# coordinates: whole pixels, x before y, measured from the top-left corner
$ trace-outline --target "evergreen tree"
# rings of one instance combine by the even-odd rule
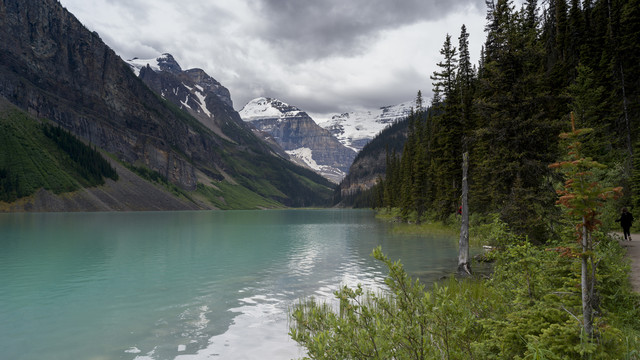
[[[549,212],[555,212],[551,182],[553,177],[546,165],[557,159],[558,149],[554,139],[561,129],[558,120],[571,109],[582,126],[593,128],[594,141],[584,150],[587,155],[597,157],[606,163],[622,162],[632,158],[633,150],[629,145],[638,142],[640,95],[640,0],[585,0],[552,0],[540,2],[544,7],[540,12],[537,0],[526,0],[519,11],[515,11],[511,0],[487,0],[487,34],[476,73],[470,65],[467,27],[462,26],[456,50],[448,34],[440,51],[442,58],[431,76],[433,91],[432,107],[425,112],[420,112],[421,92],[417,97],[414,123],[401,157],[388,157],[388,170],[383,190],[385,205],[403,207],[405,216],[412,212],[419,214],[425,209],[433,210],[440,219],[447,218],[459,206],[462,152],[470,150],[469,178],[469,205],[472,212],[498,212],[514,231],[543,239],[546,230],[553,228],[544,221]],[[633,169],[634,189],[639,188],[636,174],[639,170],[628,162],[627,169]]]
[[[552,97],[545,91],[543,59],[543,48],[535,32],[537,25],[531,23],[532,19],[527,17],[527,12],[514,12],[510,1],[500,0],[495,6],[495,14],[491,17],[493,21],[488,27],[493,42],[487,52],[482,77],[478,77],[476,97],[476,115],[478,120],[473,148],[472,167],[473,181],[471,191],[472,208],[479,209],[489,208],[499,210],[503,217],[516,232],[523,233],[538,228],[537,233],[543,233],[543,225],[536,221],[540,209],[550,208],[551,196],[540,191],[548,172],[546,165],[556,157],[553,135],[558,133],[557,122],[548,115],[554,111],[547,106],[555,103]]]
[[[424,107],[422,94],[420,90],[418,90],[415,103],[415,111],[416,113],[420,113],[424,111]]]
[[[423,134],[424,134],[422,121],[420,121],[421,113],[416,114],[415,136],[417,140],[416,145],[412,166],[413,176],[412,201],[416,215],[416,221],[420,223],[424,213],[428,206],[429,200],[429,185],[428,162],[426,146],[422,139]]]
[[[448,33],[440,53],[443,56],[444,60],[436,64],[440,70],[440,71],[435,70],[431,78],[434,82],[433,83],[434,89],[441,91],[445,100],[451,97],[454,90],[457,65],[457,57],[456,48],[452,46],[451,37]]]
[[[525,31],[536,31],[537,33],[537,28],[539,24],[538,17],[538,11],[537,0],[526,0],[523,7],[524,15],[524,27]]]
[[[571,7],[569,11],[569,28],[568,45],[568,57],[567,61],[572,70],[579,62],[581,49],[584,42],[585,32],[585,19],[582,11],[580,7],[580,0],[571,0]]]
[[[604,168],[605,166],[583,155],[580,137],[592,130],[585,128],[576,130],[573,112],[571,118],[572,131],[568,133],[562,133],[560,138],[567,139],[571,142],[567,147],[568,160],[552,164],[549,167],[561,169],[567,177],[563,189],[557,192],[560,196],[558,203],[569,209],[569,214],[580,219],[576,225],[578,239],[581,249],[579,256],[581,260],[581,292],[583,316],[582,320],[585,338],[589,341],[593,339],[594,310],[596,306],[595,298],[596,266],[594,251],[593,233],[600,227],[598,207],[610,197],[618,196],[623,188],[604,188],[596,179],[593,171],[598,168]]]
[[[570,39],[569,22],[567,14],[568,10],[566,0],[551,0],[550,3],[551,3],[550,7],[554,9],[555,24],[555,48],[554,50],[557,57],[557,63],[564,64],[568,57],[568,45],[570,40],[578,40],[576,39]]]
[[[603,106],[604,88],[601,86],[596,86],[592,69],[580,64],[576,69],[577,77],[573,83],[567,87],[568,96],[571,100],[570,109],[575,116],[576,124],[580,127],[589,128],[593,129],[587,147],[583,150],[586,155],[591,157],[598,158],[606,157],[608,155],[614,156],[611,145],[612,140],[610,136],[612,129],[607,129],[606,124],[600,123],[600,118],[605,112]]]
[[[470,93],[471,84],[474,76],[474,72],[471,63],[469,49],[469,34],[467,33],[466,26],[463,24],[461,28],[461,32],[459,38],[459,55],[458,78],[458,83],[461,93],[464,93],[461,98]]]
[[[413,190],[415,181],[414,160],[418,144],[415,122],[415,115],[412,110],[409,119],[410,123],[409,128],[409,135],[404,147],[400,161],[400,179],[401,183],[400,190],[400,202],[401,216],[404,221],[409,220],[409,215],[414,209],[414,203]]]
[[[620,62],[619,66],[621,83],[620,82],[624,112],[624,118],[625,134],[627,149],[629,156],[633,156],[633,150],[631,146],[638,138],[634,136],[640,128],[640,40],[640,0],[628,0],[622,6],[620,12],[619,58]]]
[[[434,93],[438,89],[442,89],[443,98],[430,120],[430,144],[429,149],[430,167],[429,176],[434,180],[434,198],[433,207],[442,219],[455,211],[459,192],[461,142],[462,134],[462,123],[459,112],[460,108],[456,89],[458,80],[457,71],[457,65],[458,61],[456,49],[451,43],[451,37],[448,33],[440,53],[444,59],[437,63],[438,68],[431,77],[434,87]]]
[[[634,154],[632,160],[633,167],[632,170],[632,174],[630,182],[631,204],[634,209],[640,209],[640,147],[640,143],[636,143]]]
[[[461,32],[459,38],[459,56],[458,79],[457,85],[459,92],[460,106],[460,110],[462,121],[462,130],[463,134],[462,145],[462,152],[466,151],[468,147],[469,135],[473,127],[472,120],[475,72],[471,65],[469,50],[469,35],[466,30],[464,23],[461,28]]]

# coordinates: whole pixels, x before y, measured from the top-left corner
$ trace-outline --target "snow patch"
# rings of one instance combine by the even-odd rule
[[[136,347],[132,347],[124,351],[126,353],[137,354],[141,353],[141,350]]]
[[[318,124],[329,131],[344,145],[356,151],[361,150],[365,143],[372,139],[383,130],[397,120],[407,117],[410,113],[412,108],[416,103],[412,101],[408,101],[394,106],[386,106],[374,111],[366,111],[352,112],[335,115],[329,120]]]
[[[286,151],[286,153],[299,159],[300,159],[311,168],[314,170],[319,171],[321,170],[321,166],[316,163],[312,156],[312,149],[304,147],[293,150]]]
[[[203,90],[199,91],[192,92],[197,98],[201,108],[206,115],[210,117],[214,117],[211,113],[207,108],[206,101],[205,103],[206,98],[207,97],[203,95]],[[196,85],[196,89],[197,88],[203,89],[201,87]]]
[[[312,157],[313,153],[312,149],[304,147],[293,150],[284,151],[297,160],[293,162],[297,163],[301,165],[299,162],[301,162],[308,167],[329,180],[337,184],[347,175],[343,171],[339,169],[329,165],[319,165]]]
[[[161,56],[156,58],[150,59],[143,59],[135,58],[126,61],[132,69],[137,77],[139,76],[141,69],[148,66],[155,72],[160,72],[159,61],[163,57]]]
[[[283,114],[279,109],[275,107],[270,99],[264,97],[260,97],[252,100],[244,106],[242,110],[238,111],[240,115],[243,120],[248,122],[268,118],[280,118]]]
[[[297,117],[306,115],[306,113],[295,107],[276,99],[261,97],[252,100],[244,106],[242,110],[239,111],[240,116],[245,122],[249,122],[266,119],[275,119],[279,122],[283,120],[283,119]]]
[[[189,99],[189,95],[187,95],[184,101],[180,101],[180,102],[183,106],[187,108],[192,109],[188,104]]]

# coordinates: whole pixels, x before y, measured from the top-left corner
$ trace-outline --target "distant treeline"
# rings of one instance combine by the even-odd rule
[[[15,110],[10,110],[0,114],[0,201],[9,202],[31,195],[39,189],[43,188],[57,194],[76,190],[82,186],[96,186],[104,183],[104,178],[118,179],[117,173],[101,155],[98,151],[86,145],[65,130],[48,124],[41,124],[22,112]]]
[[[10,202],[20,197],[25,196],[25,189],[21,188],[20,185],[19,180],[16,174],[11,173],[9,169],[5,168],[0,168],[0,201]]]
[[[59,126],[55,127],[48,124],[43,127],[43,132],[47,137],[51,139],[75,162],[77,171],[82,177],[93,185],[104,184],[104,178],[109,178],[114,180],[118,180],[118,175],[116,171],[102,155],[93,147],[88,146],[79,140],[68,131],[63,129]]]
[[[333,204],[338,205],[357,208],[363,208],[375,206],[375,198],[373,189],[354,191],[351,193],[344,193],[343,189],[349,189],[353,183],[357,184],[361,182],[363,178],[370,178],[386,172],[386,163],[378,160],[384,158],[386,153],[400,154],[403,148],[407,137],[409,118],[404,118],[395,121],[383,130],[364,146],[362,150],[358,153],[347,175],[336,189],[334,195]]]

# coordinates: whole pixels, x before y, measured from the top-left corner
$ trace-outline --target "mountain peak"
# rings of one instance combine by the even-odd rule
[[[155,72],[165,71],[176,74],[182,72],[182,70],[180,66],[173,56],[169,53],[164,53],[154,58],[148,59],[142,59],[135,57],[132,59],[126,61],[138,77],[142,68],[147,67],[151,68]]]
[[[174,73],[178,73],[182,72],[181,67],[171,54],[165,53],[160,56],[156,58],[159,68],[163,71]]]
[[[315,121],[305,112],[298,108],[275,98],[259,97],[248,102],[239,113],[242,119],[248,122],[261,133],[265,134],[279,145],[289,156],[293,162],[304,165],[337,184],[344,176],[355,155],[354,151],[344,146],[326,130],[317,125]]]
[[[259,120],[276,118],[280,119],[303,115],[307,115],[298,108],[290,105],[278,99],[266,97],[258,97],[248,102],[239,112],[243,120],[249,122]]]
[[[179,64],[170,53],[163,53],[155,58],[149,59],[141,59],[136,57],[126,62],[138,77],[144,77],[148,75],[141,75],[142,68],[149,68],[155,73],[165,72],[175,76],[178,83],[172,85],[171,89],[156,89],[165,99],[168,93],[172,93],[177,96],[179,93],[182,98],[182,107],[193,108],[201,108],[204,113],[210,116],[209,112],[204,101],[209,92],[214,94],[229,107],[233,108],[233,103],[229,91],[216,80],[207,74],[204,70],[197,68],[183,70]],[[193,101],[185,99],[186,93],[178,88],[184,87],[197,98]]]

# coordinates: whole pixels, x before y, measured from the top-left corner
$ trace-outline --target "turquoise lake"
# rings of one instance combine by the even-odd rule
[[[375,219],[373,211],[345,210],[269,210],[265,211],[235,211],[94,213],[0,214],[0,358],[16,360],[87,359],[289,359],[302,357],[305,353],[288,336],[289,310],[302,299],[312,297],[329,301],[340,286],[362,284],[371,289],[382,289],[385,267],[369,255],[378,244],[392,260],[401,260],[409,274],[429,283],[456,270],[457,238],[444,236],[436,237],[391,234],[389,223]]]

